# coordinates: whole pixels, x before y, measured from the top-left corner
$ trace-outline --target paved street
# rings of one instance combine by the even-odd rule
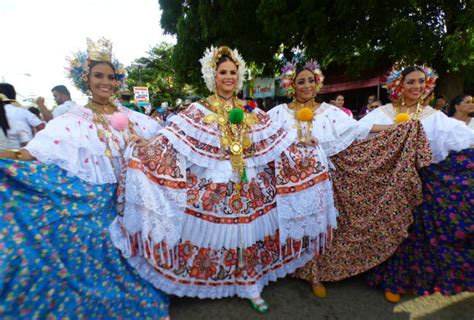
[[[173,298],[171,305],[171,315],[173,320],[182,320],[216,319],[220,320],[235,319],[287,319],[296,320],[300,319],[349,320],[381,320],[474,320],[474,294],[465,293],[451,297],[444,297],[438,294],[425,298],[410,296],[405,296],[399,304],[394,305],[385,301],[381,291],[370,289],[364,281],[362,276],[327,285],[329,296],[325,299],[319,299],[313,296],[309,284],[297,279],[287,278],[271,284],[263,290],[263,296],[270,305],[270,311],[264,315],[259,315],[252,309],[246,300],[236,298],[217,300],[206,300],[183,298]]]

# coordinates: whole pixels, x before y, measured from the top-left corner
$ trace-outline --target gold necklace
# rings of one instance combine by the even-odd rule
[[[250,150],[253,143],[249,135],[250,128],[257,122],[255,114],[244,111],[244,106],[235,97],[223,102],[215,95],[203,103],[213,113],[209,114],[204,118],[204,122],[208,124],[217,122],[220,134],[220,146],[224,154],[229,154],[233,170],[240,178],[242,182],[246,181],[245,164],[245,152]],[[233,114],[238,115],[241,113],[243,118],[238,123],[232,119]],[[238,184],[240,190],[240,185]]]
[[[297,129],[297,137],[299,142],[304,143],[310,140],[312,136],[313,120],[315,115],[315,111],[319,108],[319,103],[317,105],[313,98],[310,105],[306,105],[307,101],[303,103],[298,102],[297,100],[293,100],[289,107],[294,113],[293,115],[296,122],[295,128]]]
[[[91,99],[86,106],[93,111],[93,117],[92,121],[96,124],[97,129],[97,133],[100,140],[106,145],[106,149],[104,153],[107,157],[111,159],[113,155],[111,145],[120,152],[120,145],[118,140],[112,132],[111,127],[110,129],[109,121],[105,118],[105,114],[109,114],[110,111],[107,111],[103,109],[104,106],[99,104]],[[129,135],[127,136],[123,135],[126,144],[129,142],[130,134],[136,134],[131,121],[128,122]],[[108,103],[112,106],[111,111],[117,112],[118,108],[114,104]],[[101,129],[97,124],[99,124],[103,127]]]
[[[94,111],[100,113],[110,114],[117,111],[117,107],[109,101],[109,102],[105,104],[98,102],[91,98],[89,99],[92,104],[94,108]],[[99,108],[100,106],[100,110]]]
[[[406,107],[404,98],[402,96],[401,102],[401,106],[398,102],[395,106],[395,116],[394,118],[395,122],[399,123],[400,122],[404,122],[410,120],[417,120],[423,110],[423,108],[420,103],[419,99],[416,103],[416,107],[414,112],[409,112],[409,107]],[[403,115],[407,115],[405,117],[408,119],[402,119],[405,121],[396,120],[403,117]],[[401,108],[405,108],[406,112],[401,112]]]

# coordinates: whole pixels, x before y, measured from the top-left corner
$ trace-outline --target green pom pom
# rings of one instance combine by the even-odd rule
[[[246,173],[246,172],[245,168],[241,177],[241,182],[245,182],[244,183],[248,181]]]
[[[229,113],[229,122],[233,124],[240,124],[242,123],[244,118],[244,114],[242,110],[237,108],[233,108]]]

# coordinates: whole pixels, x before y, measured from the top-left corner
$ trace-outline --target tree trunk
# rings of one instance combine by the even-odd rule
[[[464,80],[465,76],[463,71],[459,70],[461,71],[449,72],[450,73],[442,72],[439,73],[439,78],[437,81],[436,94],[441,94],[447,97],[448,101],[458,95],[463,94],[464,88]]]

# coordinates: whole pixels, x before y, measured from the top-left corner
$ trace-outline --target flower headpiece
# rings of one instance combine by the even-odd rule
[[[202,76],[205,82],[208,89],[212,92],[216,92],[216,85],[215,80],[217,68],[217,63],[223,55],[229,56],[236,65],[238,70],[238,79],[236,88],[236,92],[240,91],[242,87],[245,76],[246,71],[246,67],[245,62],[237,50],[237,49],[232,50],[229,47],[223,46],[216,48],[212,46],[204,51],[204,56],[200,59]]]
[[[288,96],[295,96],[294,82],[296,75],[296,71],[298,67],[302,65],[301,61],[304,57],[302,55],[298,55],[293,58],[291,62],[286,62],[283,67],[281,72],[282,74],[282,86],[286,91]],[[317,61],[313,60],[309,60],[302,67],[307,70],[312,72],[314,74],[316,83],[316,93],[320,91],[323,85],[324,76]]]
[[[85,94],[89,94],[89,88],[87,82],[91,61],[101,61],[110,62],[114,66],[117,84],[117,88],[124,85],[126,77],[126,71],[122,64],[119,63],[112,55],[112,44],[109,40],[102,38],[95,42],[88,38],[87,39],[87,52],[81,51],[77,51],[72,57],[68,57],[69,66],[66,67],[67,76],[71,79],[76,88]]]
[[[390,71],[386,77],[385,85],[382,87],[386,88],[389,93],[389,96],[392,101],[398,101],[401,97],[402,87],[402,73],[408,66],[401,63],[395,63]],[[434,90],[438,76],[435,71],[431,68],[427,66],[423,65],[419,66],[414,64],[413,67],[421,69],[424,73],[426,77],[425,85],[426,84],[424,92],[422,94],[422,99],[426,99],[433,90]]]

